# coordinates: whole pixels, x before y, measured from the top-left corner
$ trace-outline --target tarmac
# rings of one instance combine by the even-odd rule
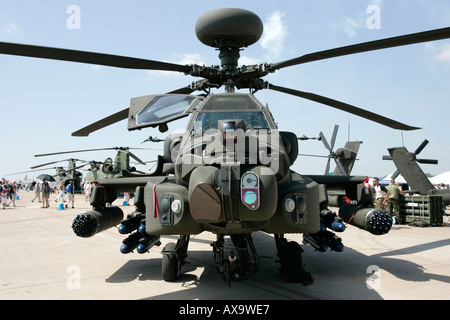
[[[286,239],[296,241],[302,245],[305,269],[313,275],[314,283],[308,286],[284,282],[280,275],[273,235],[258,232],[252,235],[261,261],[260,270],[245,281],[233,281],[229,287],[217,272],[210,243],[216,240],[215,235],[206,232],[191,238],[188,254],[188,263],[182,267],[180,278],[173,282],[164,282],[161,272],[162,247],[169,242],[176,242],[177,237],[167,236],[161,238],[161,246],[152,248],[148,253],[140,254],[136,252],[124,255],[118,250],[126,236],[119,234],[115,227],[88,239],[78,238],[71,229],[72,220],[80,213],[91,208],[82,195],[75,195],[75,208],[60,210],[55,193],[51,195],[50,208],[41,208],[41,203],[31,202],[35,192],[20,191],[16,206],[11,205],[4,210],[0,209],[0,241],[1,245],[0,266],[0,300],[157,300],[200,301],[332,300],[450,300],[450,220],[442,226],[420,228],[404,225],[394,225],[388,235],[376,236],[352,226],[348,225],[346,231],[339,234],[345,247],[343,252],[317,252],[309,245],[302,244],[302,234],[287,234]],[[124,206],[121,198],[113,204],[122,208],[125,214],[134,212],[134,205]]]

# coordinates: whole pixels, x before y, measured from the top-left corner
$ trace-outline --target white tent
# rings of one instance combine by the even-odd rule
[[[446,184],[450,184],[450,171],[449,171],[442,173],[433,177],[429,179],[433,185],[439,184],[442,183]]]
[[[389,174],[385,176],[381,178],[380,179],[380,184],[389,184],[393,174]],[[407,182],[400,173],[395,179],[395,183],[398,184],[407,184]]]

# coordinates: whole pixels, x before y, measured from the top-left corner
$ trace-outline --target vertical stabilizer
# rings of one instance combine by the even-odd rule
[[[416,160],[416,154],[408,151],[405,147],[399,147],[397,148],[392,148],[388,149],[390,155],[394,163],[398,170],[402,175],[408,183],[409,187],[413,190],[416,190],[420,192],[420,194],[426,194],[430,190],[435,188],[418,164]]]
[[[343,174],[338,166],[336,166],[333,175],[350,175],[354,165],[359,149],[359,148],[362,143],[361,141],[349,141],[345,144],[344,148],[340,148],[336,151],[337,159],[342,165],[345,170]]]

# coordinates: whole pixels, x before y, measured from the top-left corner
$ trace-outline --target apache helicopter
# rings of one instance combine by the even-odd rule
[[[441,196],[444,204],[449,206],[450,202],[450,190],[444,189],[438,189],[431,183],[429,179],[420,167],[419,164],[438,164],[438,160],[432,159],[420,159],[416,157],[427,146],[429,142],[428,140],[424,140],[420,146],[413,152],[409,152],[405,147],[388,148],[389,156],[383,156],[382,160],[392,160],[397,168],[396,172],[392,176],[393,179],[397,178],[401,173],[411,189],[410,193],[414,192],[423,195],[432,195]]]
[[[319,137],[315,138],[301,137],[297,140],[308,140],[312,139],[322,141],[323,145],[329,152],[328,156],[305,154],[298,154],[301,156],[315,157],[328,158],[324,175],[329,177],[330,173],[330,165],[331,159],[334,159],[336,166],[334,171],[332,174],[334,177],[339,176],[350,176],[352,170],[362,141],[347,141],[343,148],[339,148],[335,151],[333,151],[339,127],[338,125],[335,125],[330,143],[329,144],[323,132],[319,132]],[[339,184],[333,186],[329,185],[327,191],[327,196],[329,206],[339,207],[346,202],[347,192],[346,188]],[[317,180],[317,177],[312,179]]]
[[[330,143],[329,144],[323,132],[320,132],[318,138],[311,138],[304,136],[297,139],[300,140],[308,140],[313,139],[321,141],[325,147],[329,152],[329,156],[325,156],[306,154],[299,154],[300,156],[317,157],[328,158],[325,171],[325,175],[330,175],[330,165],[331,159],[335,159],[336,167],[332,175],[350,175],[358,153],[360,145],[362,144],[362,141],[347,141],[343,148],[339,148],[335,151],[333,151],[339,127],[338,125],[335,125]]]
[[[162,272],[164,280],[173,281],[179,277],[181,267],[186,261],[190,236],[207,231],[217,234],[217,240],[212,245],[218,271],[226,281],[244,279],[257,271],[260,262],[252,238],[252,232],[262,231],[274,235],[282,276],[286,281],[312,283],[312,276],[303,269],[301,245],[284,237],[288,233],[304,234],[321,251],[328,247],[341,252],[344,246],[332,231],[340,232],[345,229],[342,220],[374,234],[386,234],[393,223],[385,210],[371,208],[372,196],[366,193],[363,183],[367,177],[339,176],[304,176],[289,169],[298,156],[298,141],[295,133],[279,131],[271,111],[254,97],[257,91],[267,89],[292,95],[336,108],[395,129],[404,130],[418,129],[354,106],[319,95],[278,86],[265,81],[261,78],[280,69],[316,61],[370,51],[450,38],[450,28],[446,28],[353,45],[309,54],[278,63],[267,63],[237,67],[241,50],[257,42],[263,33],[263,23],[257,15],[248,10],[228,8],[207,12],[198,19],[195,29],[198,39],[204,44],[218,50],[221,66],[184,65],[105,54],[0,42],[0,53],[31,57],[78,62],[122,68],[179,72],[202,79],[164,95],[154,95],[132,99],[130,107],[71,134],[75,136],[83,136],[116,122],[128,119],[128,130],[159,127],[161,132],[166,132],[170,121],[191,115],[185,133],[169,135],[165,140],[163,156],[159,158],[158,169],[155,174],[107,179],[100,179],[91,196],[92,209],[77,216],[71,226],[79,237],[89,237],[119,224],[119,232],[131,235],[122,243],[121,252],[128,253],[136,249],[140,254],[159,244],[162,235],[179,235],[178,243],[168,243],[163,247]],[[327,209],[327,188],[344,187],[349,198],[358,204],[341,204],[338,214]],[[118,207],[106,205],[115,201],[118,192],[135,192],[136,211],[124,219],[122,210]],[[225,236],[230,236],[236,251],[226,256]],[[225,93],[211,94],[211,89],[225,86]],[[235,89],[248,89],[250,93],[236,93]],[[196,91],[203,91],[202,95],[191,95]]]

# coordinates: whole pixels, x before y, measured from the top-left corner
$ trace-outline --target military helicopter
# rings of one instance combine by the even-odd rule
[[[330,175],[330,163],[332,158],[335,161],[336,165],[333,175],[350,175],[358,153],[360,145],[362,144],[362,141],[347,141],[343,148],[339,148],[335,151],[333,151],[339,127],[338,125],[335,125],[330,143],[328,141],[325,136],[323,132],[319,132],[319,137],[315,138],[311,138],[304,136],[297,139],[302,140],[308,140],[313,139],[317,140],[322,141],[324,146],[329,152],[328,156],[324,156],[307,154],[299,154],[300,156],[317,157],[328,158],[324,175]]]
[[[295,133],[279,131],[269,108],[256,99],[255,93],[266,88],[324,104],[398,130],[413,130],[418,129],[357,107],[319,95],[279,86],[266,82],[262,78],[281,69],[311,62],[359,53],[449,38],[450,28],[446,28],[364,43],[308,54],[286,61],[237,67],[241,50],[257,42],[263,33],[263,25],[259,17],[251,11],[233,8],[225,8],[207,12],[198,19],[195,29],[198,39],[204,44],[218,50],[221,66],[184,65],[105,54],[0,42],[0,53],[31,57],[78,62],[122,68],[179,72],[202,79],[167,94],[132,98],[130,107],[74,132],[72,136],[87,136],[92,132],[119,121],[128,119],[128,130],[135,130],[151,127],[167,133],[169,122],[191,115],[185,133],[168,135],[164,143],[164,154],[158,160],[159,174],[100,179],[91,196],[92,210],[82,213],[75,218],[71,227],[78,236],[87,238],[119,224],[119,232],[130,235],[123,242],[120,251],[125,254],[136,250],[141,254],[160,243],[160,237],[166,235],[179,235],[178,243],[168,243],[163,247],[162,272],[164,281],[172,281],[179,278],[181,267],[186,261],[190,236],[205,232],[217,234],[217,240],[212,244],[217,270],[226,281],[245,279],[258,270],[260,262],[252,236],[252,232],[263,231],[274,236],[283,279],[289,282],[311,283],[314,279],[303,267],[300,244],[285,239],[285,234],[294,233],[304,234],[319,251],[333,250],[342,251],[343,245],[333,232],[343,232],[346,222],[377,235],[389,233],[392,222],[385,210],[371,208],[371,195],[366,193],[363,183],[367,177],[341,176],[304,176],[289,169],[298,156],[298,141]],[[343,188],[355,204],[341,204],[338,215],[327,208],[327,192],[328,188]],[[124,219],[122,210],[118,207],[106,205],[115,201],[118,192],[135,192],[136,211]],[[226,256],[225,236],[230,236],[235,250]],[[225,87],[225,93],[211,94],[211,89]],[[236,89],[248,89],[250,93],[236,93]],[[200,96],[191,94],[201,90]]]
[[[441,196],[444,204],[449,206],[450,202],[450,191],[447,189],[438,189],[431,183],[429,179],[420,167],[419,164],[438,164],[438,160],[434,159],[430,159],[416,158],[430,142],[428,140],[424,140],[420,146],[413,152],[408,151],[405,147],[388,148],[389,156],[386,155],[381,158],[384,160],[392,160],[397,168],[396,172],[392,176],[393,179],[397,178],[401,173],[412,190],[410,192],[414,191],[415,192],[422,195],[432,195]]]
[[[12,175],[49,170],[53,169],[57,171],[52,175],[56,184],[59,184],[62,180],[66,186],[71,180],[74,181],[75,189],[77,191],[81,190],[80,183],[82,179],[82,173],[76,170],[83,168],[87,163],[77,167],[76,163],[77,161],[88,162],[83,160],[70,158],[72,159],[59,160],[30,167],[31,170],[10,174],[7,176]],[[52,167],[42,168],[42,167],[63,162],[68,161],[68,166],[66,170],[63,166],[56,167]]]
[[[155,150],[160,151],[159,149],[143,148],[117,147],[110,148],[102,148],[67,151],[35,155],[35,157],[53,156],[54,155],[78,153],[86,152],[101,151],[116,150],[117,152],[114,162],[109,156],[103,162],[95,161],[87,161],[90,165],[89,173],[86,177],[86,180],[91,182],[104,178],[124,177],[122,176],[131,177],[137,171],[136,167],[132,166],[131,167],[130,158],[132,158],[142,165],[146,165],[148,163],[154,161],[145,162],[143,161],[130,151],[131,149],[148,150]],[[78,168],[84,167],[85,165]],[[146,173],[140,172],[142,174]]]

